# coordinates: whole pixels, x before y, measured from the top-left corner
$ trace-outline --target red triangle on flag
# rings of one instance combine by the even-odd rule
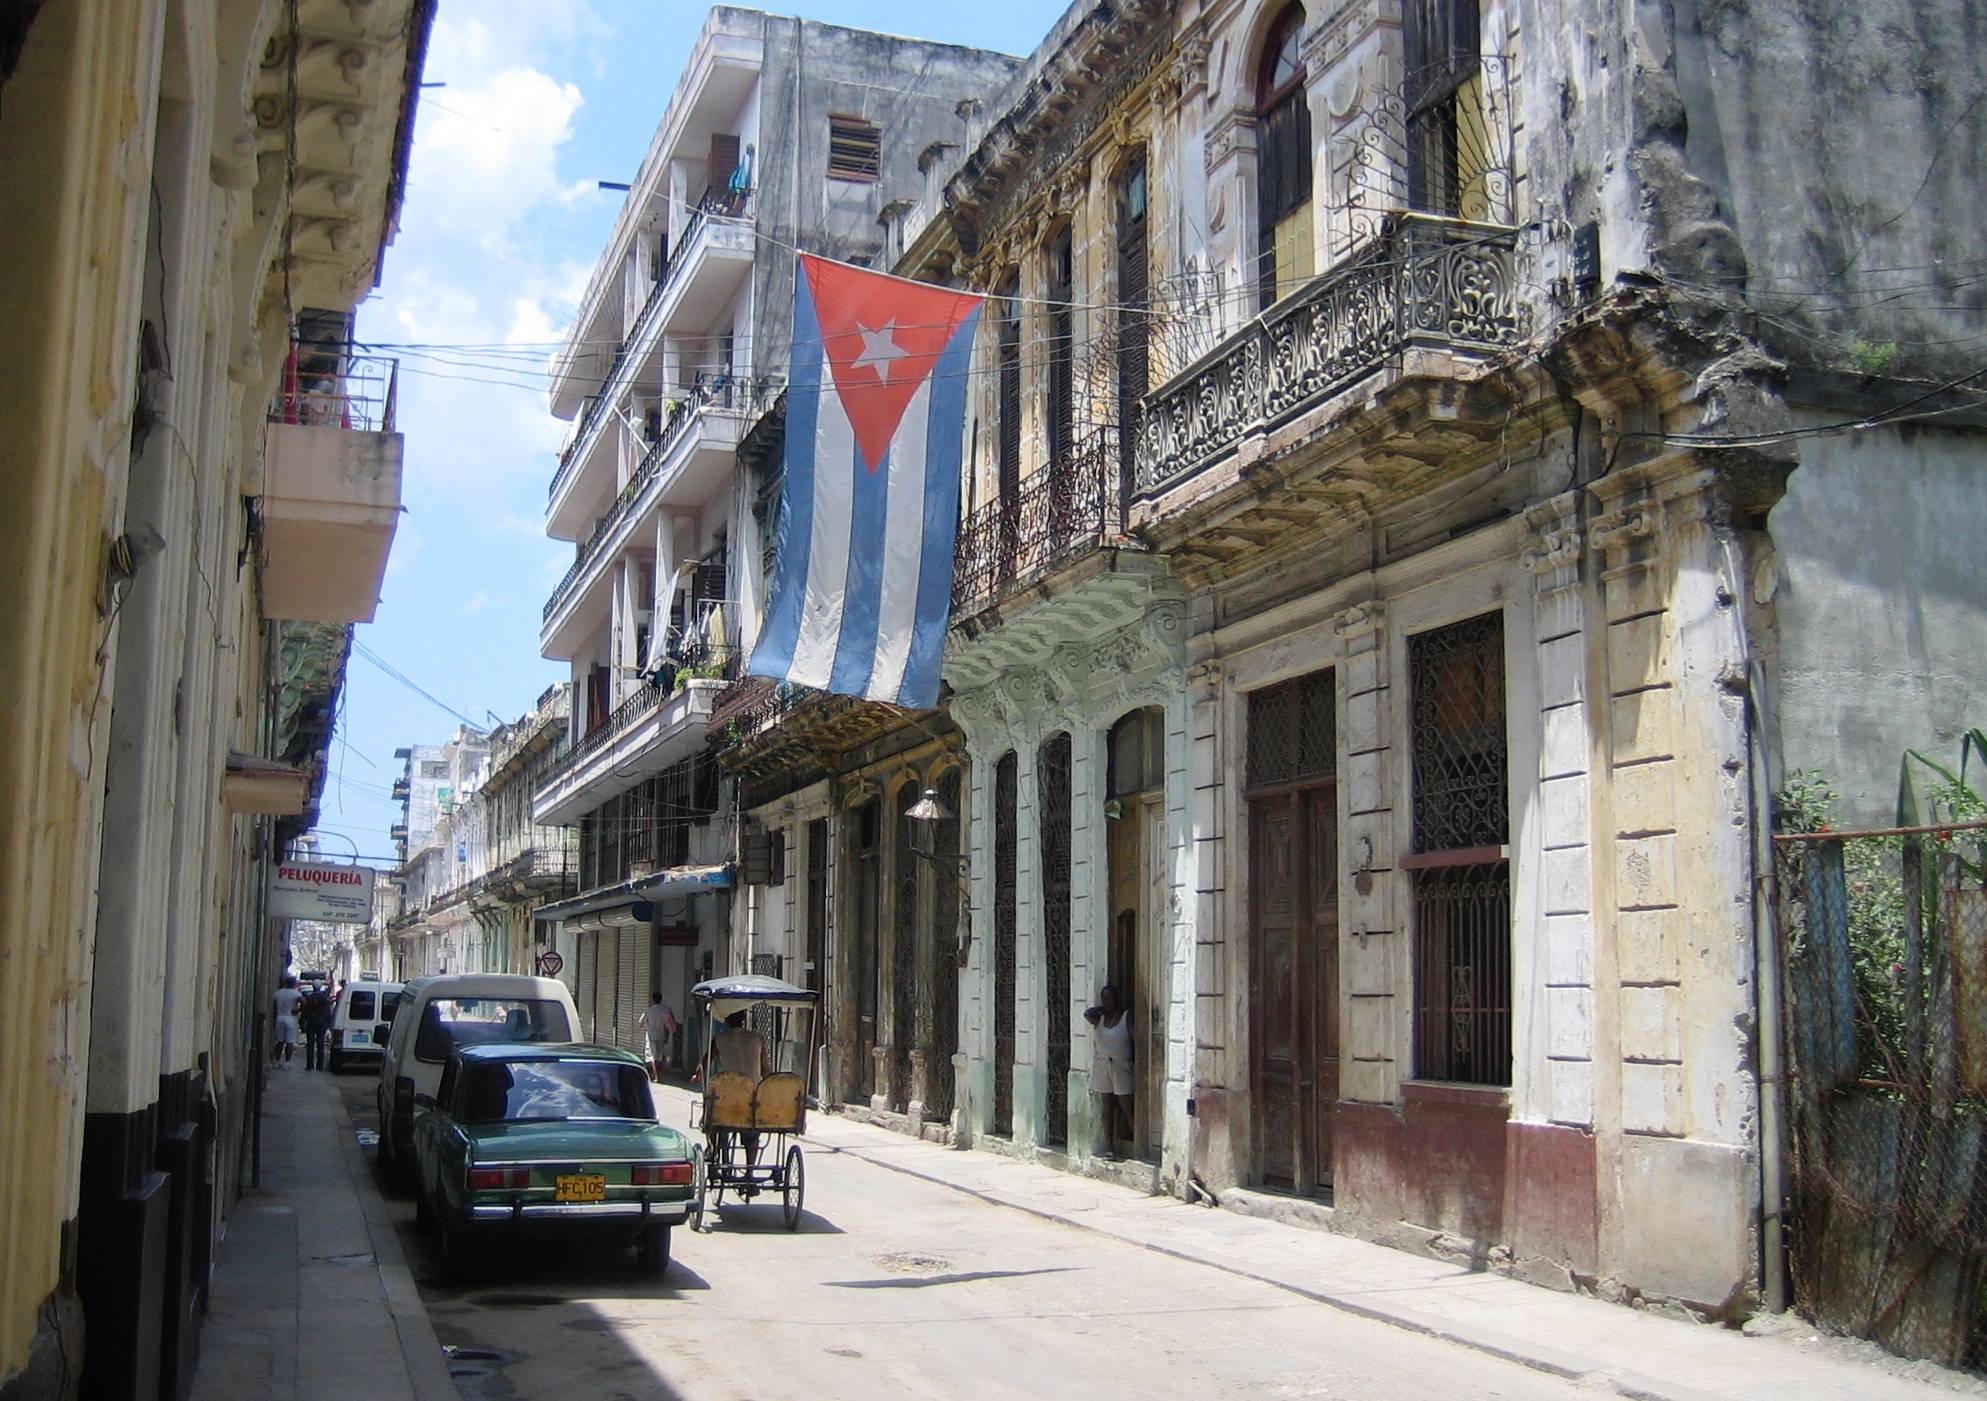
[[[980,304],[981,296],[875,273],[808,254],[799,255],[812,297],[828,367],[866,470],[877,471],[913,396],[930,374],[960,323]]]

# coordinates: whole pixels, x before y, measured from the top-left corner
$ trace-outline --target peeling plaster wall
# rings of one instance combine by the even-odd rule
[[[1958,761],[1960,737],[1970,727],[1987,727],[1987,580],[1983,580],[1978,523],[1987,519],[1987,481],[1979,435],[1930,427],[1901,427],[1805,440],[1786,494],[1768,518],[1776,566],[1749,581],[1756,601],[1770,600],[1778,649],[1777,742],[1779,774],[1820,768],[1843,797],[1837,825],[1887,825],[1894,819],[1902,751],[1913,748],[1949,766]],[[1932,775],[1918,772],[1921,793]]]

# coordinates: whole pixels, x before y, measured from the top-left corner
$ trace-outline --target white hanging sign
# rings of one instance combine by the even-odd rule
[[[271,917],[336,923],[368,924],[371,916],[375,871],[365,866],[282,861],[272,870],[269,881],[267,914]]]

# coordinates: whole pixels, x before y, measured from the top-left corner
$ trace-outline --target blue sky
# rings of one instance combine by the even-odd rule
[[[536,654],[540,607],[571,559],[571,547],[543,537],[542,511],[556,451],[566,429],[546,408],[542,361],[564,328],[624,198],[595,182],[632,179],[708,8],[686,0],[442,0],[425,67],[427,80],[447,85],[423,92],[400,231],[385,260],[382,288],[359,309],[359,338],[402,345],[397,425],[405,435],[404,505],[375,623],[358,628],[358,641],[439,700],[485,727],[521,714],[563,670]],[[350,664],[319,824],[329,852],[390,856],[387,829],[399,816],[387,793],[399,770],[395,747],[443,741],[459,722],[355,653]],[[1065,0],[1016,0],[972,6],[898,0],[824,1],[781,8],[813,19],[1017,53],[1028,53],[1063,11]]]

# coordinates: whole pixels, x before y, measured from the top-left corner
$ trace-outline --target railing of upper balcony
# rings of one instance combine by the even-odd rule
[[[955,617],[994,600],[1003,589],[1124,531],[1124,493],[1116,427],[1098,427],[1022,483],[1014,497],[990,501],[972,511],[960,524],[954,567],[952,601]]]
[[[269,405],[268,422],[337,428],[350,431],[395,432],[398,361],[390,358],[355,354],[342,343],[294,342],[284,367],[281,389]]]
[[[1134,493],[1149,497],[1192,475],[1249,434],[1287,421],[1380,367],[1389,358],[1413,346],[1493,349],[1514,344],[1525,334],[1526,315],[1518,293],[1514,230],[1421,214],[1393,215],[1362,251],[1256,319],[1148,398],[1135,450]]]
[[[548,488],[548,500],[556,497],[578,462],[582,460],[606,407],[618,399],[624,387],[618,382],[632,350],[642,342],[664,294],[684,264],[685,256],[706,220],[711,217],[744,221],[753,218],[751,195],[708,193],[691,211],[625,337],[619,343],[602,378],[600,392],[587,398],[574,430],[560,454],[559,464]]]
[[[639,497],[659,473],[672,448],[683,435],[692,419],[708,407],[743,408],[759,402],[779,381],[770,378],[747,382],[729,374],[702,374],[682,398],[669,400],[660,431],[634,472],[579,549],[573,563],[544,605],[541,620],[549,620],[582,578]]]

